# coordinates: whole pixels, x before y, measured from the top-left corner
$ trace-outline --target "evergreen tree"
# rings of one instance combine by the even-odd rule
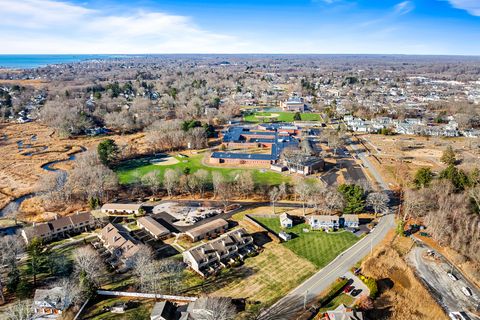
[[[423,188],[428,187],[433,178],[433,173],[430,168],[419,168],[415,174],[414,181],[415,186],[418,188]]]
[[[118,152],[119,152],[118,147],[114,140],[110,139],[107,139],[103,141],[98,145],[97,150],[100,160],[104,165],[109,166],[117,160]]]

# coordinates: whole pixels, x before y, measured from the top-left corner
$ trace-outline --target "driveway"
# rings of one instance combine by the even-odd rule
[[[360,289],[362,290],[360,294],[355,297],[354,297],[356,302],[362,295],[367,295],[367,297],[370,293],[370,291],[366,285],[355,275],[351,272],[349,271],[344,275],[347,279],[351,279],[353,281],[350,285],[354,287],[354,289]]]
[[[288,304],[290,308],[301,309],[306,301],[307,304],[315,301],[318,295],[328,289],[331,284],[337,279],[348,272],[356,263],[368,255],[374,247],[382,241],[390,229],[394,227],[394,217],[391,213],[382,217],[379,222],[374,231],[345,251],[330,263],[274,304],[270,309],[275,310],[275,307],[279,309]],[[276,311],[268,311],[274,313]]]
[[[364,238],[359,241],[341,254],[326,266],[297,287],[267,310],[266,313],[279,313],[284,309],[287,304],[290,309],[300,310],[306,304],[314,302],[319,294],[327,290],[331,283],[349,271],[356,263],[364,258],[373,251],[373,247],[379,244],[385,237],[390,230],[395,227],[394,214],[387,214],[382,217],[374,230]],[[347,141],[355,152],[356,156],[362,161],[364,167],[368,169],[381,188],[385,191],[389,191],[388,186],[380,175],[370,163],[363,151],[349,139]]]

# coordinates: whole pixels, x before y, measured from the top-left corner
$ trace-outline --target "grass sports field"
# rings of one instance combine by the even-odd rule
[[[249,115],[244,116],[244,121],[249,122],[270,122],[274,121],[285,122],[293,122],[294,118],[295,112],[256,112]],[[321,121],[321,115],[314,113],[301,113],[301,121]]]
[[[342,231],[334,233],[328,233],[321,231],[317,231],[303,232],[303,229],[309,229],[309,226],[305,224],[299,224],[290,229],[286,230],[293,235],[292,240],[283,243],[283,245],[298,255],[310,261],[316,266],[320,268],[325,266],[342,252],[354,244],[359,238],[351,233],[346,231]],[[277,233],[281,231],[280,223],[278,218],[267,218],[255,217],[256,220]]]
[[[188,157],[184,157],[175,156],[174,158],[178,160],[178,163],[169,165],[157,165],[150,162],[153,158],[145,158],[130,160],[123,163],[116,167],[115,170],[119,178],[120,184],[128,184],[133,182],[137,179],[152,171],[159,171],[162,178],[166,169],[171,168],[179,168],[182,172],[185,168],[189,168],[191,173],[192,173],[200,169],[206,170],[210,172],[217,171],[221,172],[225,175],[235,175],[234,171],[245,170],[251,170],[256,183],[268,185],[277,185],[283,182],[288,182],[290,178],[279,173],[268,170],[239,168],[240,169],[210,167],[203,165],[202,160],[205,154],[199,154]]]

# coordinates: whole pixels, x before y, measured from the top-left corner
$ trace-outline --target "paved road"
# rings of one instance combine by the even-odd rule
[[[474,285],[464,278],[460,272],[455,267],[450,264],[439,254],[435,253],[435,259],[431,257],[427,257],[426,254],[429,248],[419,242],[419,246],[415,247],[408,255],[408,260],[414,267],[418,275],[432,294],[432,295],[447,312],[466,312],[471,319],[480,319],[480,317],[474,315],[469,311],[475,311],[476,308],[480,308],[480,291]],[[468,287],[472,292],[473,296],[467,297],[462,291],[462,287]],[[458,280],[452,280],[448,275],[448,271],[456,276]]]
[[[293,309],[300,309],[306,301],[306,304],[313,302],[317,296],[328,288],[335,280],[343,275],[347,272],[359,261],[371,253],[374,247],[382,241],[390,230],[395,226],[394,215],[391,213],[381,217],[378,224],[374,230],[364,238],[338,256],[336,259],[319,271],[272,306],[267,312],[271,312],[275,313],[275,309],[280,309],[287,305]],[[374,179],[376,179],[380,187],[386,191],[388,190],[388,186],[380,175],[370,163],[365,155],[358,146],[348,141],[365,167],[369,169]]]
[[[374,230],[364,238],[348,249],[329,264],[284,297],[270,308],[274,309],[288,303],[293,308],[302,308],[306,296],[307,303],[314,301],[317,296],[328,288],[335,280],[343,275],[347,272],[359,261],[368,255],[374,247],[382,241],[390,229],[394,227],[394,216],[390,214],[381,218],[380,221]]]

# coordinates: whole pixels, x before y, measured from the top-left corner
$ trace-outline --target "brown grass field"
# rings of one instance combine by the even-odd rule
[[[370,315],[372,319],[383,318],[386,316],[390,319],[394,320],[415,319],[434,319],[439,320],[448,319],[447,316],[416,277],[413,272],[402,258],[410,249],[412,245],[412,239],[401,237],[395,237],[393,230],[378,248],[374,251],[373,255],[367,258],[362,264],[363,273],[368,276],[374,277],[379,283],[380,296],[375,300],[375,308]]]
[[[272,241],[265,244],[263,252],[256,256],[246,259],[244,265],[234,270],[234,274],[242,274],[242,277],[236,277],[230,282],[223,287],[213,292],[213,295],[222,296],[228,296],[236,298],[246,298],[250,301],[255,301],[259,302],[263,305],[269,305],[281,297],[285,295],[299,284],[310,276],[316,271],[316,267],[310,262],[300,257],[276,241]],[[240,213],[233,217],[242,227],[246,228],[249,233],[253,233],[263,231],[258,229],[243,219],[244,213]],[[267,208],[263,207],[246,212],[249,213],[264,213]]]
[[[470,169],[475,166],[480,166],[480,152],[478,148],[478,142],[474,139],[462,137],[453,138],[428,137],[399,135],[397,136],[388,136],[380,135],[366,134],[364,135],[357,135],[365,141],[365,146],[372,155],[370,161],[382,174],[389,183],[396,184],[400,183],[401,176],[405,174],[411,178],[419,168],[428,167],[435,171],[439,171],[446,167],[440,160],[443,152],[448,146],[452,146],[457,155],[457,159],[460,160],[460,167],[464,169]]]
[[[2,134],[0,138],[0,208],[2,208],[14,198],[33,192],[36,188],[41,175],[50,173],[41,168],[46,163],[57,160],[67,160],[72,153],[80,152],[82,147],[89,149],[95,149],[97,144],[106,137],[86,137],[75,139],[61,139],[54,130],[46,126],[33,122],[24,124],[8,123],[0,123],[0,130]],[[146,148],[142,134],[120,136],[116,135],[108,136],[121,145],[127,143],[135,150],[142,151]],[[21,209],[24,213],[34,212],[43,213],[36,198],[25,200]],[[71,169],[72,162],[63,162],[52,166],[57,169],[67,170]],[[16,141],[21,141],[25,144],[30,144],[32,148],[19,148]],[[32,139],[32,135],[36,135],[36,139]],[[34,155],[26,155],[31,151]],[[8,139],[3,139],[5,133]],[[71,208],[75,210],[79,208]]]

